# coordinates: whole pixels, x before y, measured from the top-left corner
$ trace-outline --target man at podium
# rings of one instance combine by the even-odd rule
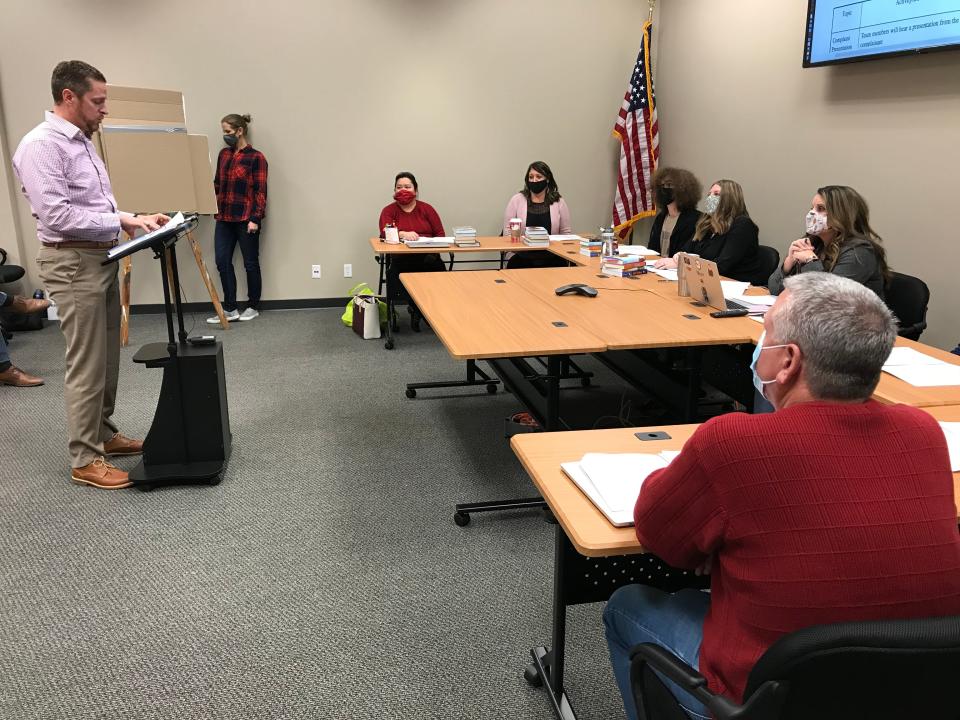
[[[104,457],[141,454],[142,442],[124,437],[111,420],[115,405],[119,366],[120,303],[116,264],[102,265],[110,248],[117,245],[120,229],[132,236],[138,231],[152,231],[169,221],[165,214],[137,215],[118,211],[107,172],[90,139],[107,113],[107,86],[102,72],[82,61],[63,61],[54,68],[51,82],[54,106],[42,122],[22,139],[13,157],[13,165],[37,223],[37,233],[41,246],[37,260],[40,278],[59,311],[61,329],[66,339],[66,369],[64,390],[72,481],[105,489],[129,487],[128,473],[111,465]]]

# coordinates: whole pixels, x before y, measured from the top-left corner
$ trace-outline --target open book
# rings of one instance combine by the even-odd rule
[[[665,451],[658,454],[646,453],[586,453],[579,462],[561,463],[562,470],[616,527],[633,525],[633,511],[643,483],[652,472],[666,467],[680,451]]]

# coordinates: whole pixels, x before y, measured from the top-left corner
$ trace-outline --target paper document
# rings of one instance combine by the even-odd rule
[[[652,256],[655,257],[659,257],[659,252],[651,250],[642,245],[620,245],[618,248],[618,255],[636,255],[648,257]]]
[[[647,476],[655,470],[665,468],[669,463],[659,455],[640,453],[586,453],[580,461],[581,469],[585,472],[609,509],[614,512],[626,511],[634,507],[642,485]]]
[[[725,299],[728,299],[741,296],[746,290],[750,286],[750,282],[744,282],[728,280],[721,280],[722,291]]]
[[[565,241],[578,241],[582,239],[581,236],[574,234],[549,234],[549,240],[556,242]]]
[[[951,468],[951,472],[960,472],[960,422],[947,422],[941,421],[940,424],[946,438],[949,452]]]
[[[729,299],[735,300],[744,304],[754,306],[772,306],[775,302],[778,296],[770,295],[744,295],[732,296]]]
[[[927,387],[956,386],[960,385],[960,366],[943,363],[938,364],[896,365],[884,365],[883,370],[888,373],[895,376],[916,387]]]
[[[448,247],[454,244],[455,238],[453,237],[438,237],[434,238],[420,237],[416,240],[407,240],[403,242],[409,247]]]
[[[650,266],[647,270],[665,279],[672,281],[678,281],[678,276],[677,269],[661,269]]]
[[[942,360],[918,351],[910,347],[893,347],[887,359],[884,363],[884,367],[898,365],[935,365],[944,364]]]

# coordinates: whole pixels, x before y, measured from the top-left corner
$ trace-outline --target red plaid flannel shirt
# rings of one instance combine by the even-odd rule
[[[239,151],[224,147],[220,152],[214,182],[219,213],[214,218],[228,222],[253,222],[259,225],[265,215],[267,191],[267,162],[263,154],[248,145]]]

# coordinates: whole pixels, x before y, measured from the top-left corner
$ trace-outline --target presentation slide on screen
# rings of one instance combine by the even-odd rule
[[[860,56],[927,48],[960,43],[960,0],[862,0],[855,2],[848,0],[818,0],[808,20],[807,62],[812,63],[833,62]]]

